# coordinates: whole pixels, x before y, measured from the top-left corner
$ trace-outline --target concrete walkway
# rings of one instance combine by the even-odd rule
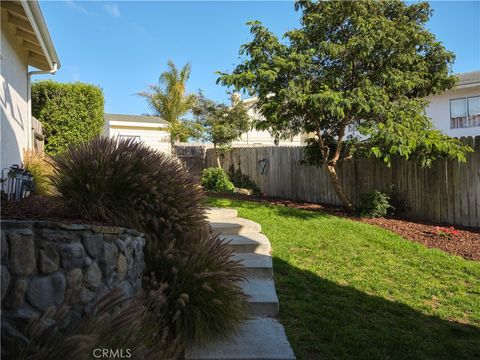
[[[250,318],[241,325],[238,334],[231,337],[227,340],[216,342],[204,347],[191,349],[187,352],[186,359],[193,360],[294,360],[295,356],[290,346],[283,327],[275,318],[279,309],[279,304],[275,289],[273,277],[270,242],[261,232],[261,226],[252,221],[237,217],[237,211],[233,209],[210,209],[208,215],[212,231],[218,234],[229,243],[235,252],[234,258],[242,260],[247,270],[248,281],[240,284],[249,297],[249,306]]]

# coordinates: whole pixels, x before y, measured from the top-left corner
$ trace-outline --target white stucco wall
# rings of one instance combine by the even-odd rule
[[[272,137],[268,131],[258,131],[253,129],[241,135],[240,139],[232,142],[232,146],[259,145],[268,145],[272,146],[276,144],[274,144],[274,137]],[[279,141],[279,146],[299,146],[304,144],[304,136],[300,135],[297,135],[289,139],[283,139]],[[263,117],[252,107],[248,108],[248,113],[251,119],[259,120]]]
[[[450,91],[437,95],[428,97],[427,99],[430,103],[426,110],[426,114],[431,118],[433,123],[437,129],[448,135],[453,137],[470,136],[480,136],[480,126],[461,128],[450,128],[450,100],[459,98],[476,96],[480,96],[480,83],[479,86],[475,87]]]
[[[108,132],[108,136],[112,137],[123,136],[138,136],[142,142],[149,146],[153,149],[164,152],[170,154],[171,150],[169,134],[167,131],[160,129],[148,128],[126,127],[121,128],[113,126],[109,126]]]
[[[0,148],[1,152],[0,159],[0,170],[15,164],[21,165],[23,150],[27,148],[29,137],[32,135],[28,125],[27,83],[27,74],[28,70],[26,54],[19,42],[15,37],[12,30],[8,24],[6,11],[2,10],[1,17],[1,50],[0,54],[1,60],[0,93],[1,133]]]

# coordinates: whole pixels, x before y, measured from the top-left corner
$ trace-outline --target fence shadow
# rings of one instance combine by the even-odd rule
[[[278,258],[273,258],[276,287],[280,302],[280,319],[286,328],[287,334],[298,359],[421,359],[480,359],[480,328],[473,326],[426,315],[406,305],[368,294],[347,286],[343,286],[322,278],[311,272],[299,269]]]

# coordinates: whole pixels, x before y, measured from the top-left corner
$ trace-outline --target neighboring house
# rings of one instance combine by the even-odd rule
[[[454,137],[471,136],[475,137],[480,135],[480,71],[457,74],[458,80],[457,84],[453,89],[437,95],[433,95],[426,98],[429,102],[426,113],[431,119],[435,127],[447,135]],[[243,134],[240,140],[233,142],[232,146],[274,145],[274,138],[270,135],[268,131],[257,131],[254,129]],[[257,97],[252,97],[243,101],[249,110],[248,111],[251,118],[258,121],[263,118],[255,108]],[[300,134],[289,139],[280,141],[279,145],[285,146],[292,145],[304,145],[308,136],[305,134]],[[354,125],[347,130],[347,135],[351,135],[358,136]]]
[[[433,123],[437,129],[448,135],[453,137],[470,136],[480,136],[480,71],[466,73],[458,74],[458,81],[455,88],[441,94],[427,97],[427,99],[430,103],[426,110],[426,114],[431,118]]]
[[[44,19],[37,1],[0,1],[1,13],[1,50],[0,54],[1,64],[1,85],[0,92],[1,114],[0,169],[7,168],[15,164],[21,165],[24,150],[35,149],[35,133],[34,128],[38,128],[38,124],[33,123],[31,114],[30,85],[31,76],[40,73],[54,73],[61,66]],[[29,65],[39,70],[29,72]]]
[[[271,146],[275,145],[275,140],[268,131],[259,131],[252,128],[251,130],[243,134],[242,134],[241,138],[232,142],[232,147],[247,146],[264,146],[268,145]],[[255,121],[262,121],[262,116],[257,110],[255,106],[257,100],[256,96],[248,99],[243,100],[243,102],[247,108],[249,116]],[[301,134],[292,137],[288,139],[279,139],[278,146],[297,146],[304,145],[306,137]]]
[[[132,138],[138,141],[141,141],[152,148],[167,153],[171,153],[170,137],[168,129],[168,122],[157,116],[144,116],[117,114],[105,114],[105,125],[104,136],[124,138]]]

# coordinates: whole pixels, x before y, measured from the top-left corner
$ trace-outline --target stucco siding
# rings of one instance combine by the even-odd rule
[[[6,11],[2,10],[1,17],[1,77],[0,97],[1,107],[1,136],[0,145],[1,149],[0,164],[1,169],[8,167],[14,164],[21,164],[23,151],[28,147],[28,142],[31,131],[28,126],[27,77],[28,68],[26,55],[8,24]]]
[[[430,103],[426,109],[426,113],[431,119],[436,128],[448,135],[453,137],[470,136],[476,136],[480,135],[480,126],[450,129],[450,100],[475,96],[480,96],[480,86],[450,91],[437,95],[428,97],[427,99]]]

